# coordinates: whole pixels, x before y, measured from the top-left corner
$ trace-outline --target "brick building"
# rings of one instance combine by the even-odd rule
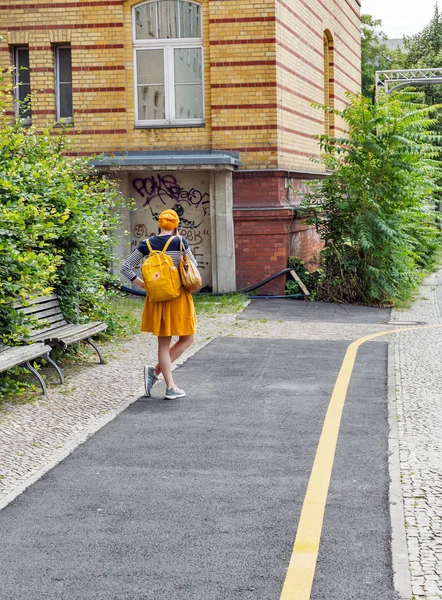
[[[137,210],[123,214],[123,229],[130,232],[130,242],[122,237],[120,251],[125,254],[144,237],[156,230],[156,217],[163,208],[175,207],[181,216],[183,229],[200,261],[205,284],[218,291],[244,287],[286,267],[290,254],[307,260],[318,247],[317,235],[296,217],[297,191],[305,190],[310,180],[324,176],[321,164],[310,161],[319,155],[314,134],[341,132],[343,125],[311,106],[312,101],[343,108],[346,91],[360,91],[360,0],[204,0],[192,2],[181,0],[12,0],[0,2],[0,67],[27,67],[15,73],[20,86],[14,105],[15,115],[38,129],[60,120],[70,124],[71,155],[104,154],[95,160],[98,169],[110,172],[118,179],[125,194],[136,199]],[[261,289],[269,293],[282,293],[285,283],[281,278]],[[34,90],[31,108],[17,102]]]

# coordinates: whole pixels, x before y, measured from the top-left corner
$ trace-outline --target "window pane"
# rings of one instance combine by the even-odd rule
[[[201,6],[198,4],[182,1],[180,7],[181,37],[184,38],[201,37]]]
[[[58,63],[57,65],[59,82],[68,83],[72,83],[72,77],[71,54],[71,49],[66,47],[67,48],[57,48]]]
[[[19,101],[23,101],[27,98],[30,93],[30,85],[28,84],[20,84],[18,88],[18,96],[17,96]]]
[[[16,109],[20,118],[27,121],[31,117],[30,94],[31,89],[30,82],[29,59],[29,52],[28,48],[16,48],[14,54],[15,79],[17,86],[15,93],[15,97],[18,104]]]
[[[175,86],[175,110],[177,119],[203,119],[203,92],[202,85],[190,84],[179,84]]]
[[[26,48],[17,48],[16,53],[16,65],[18,82],[24,84],[30,84],[29,59],[29,50]]]
[[[178,0],[159,0],[158,4],[159,30],[159,38],[174,38],[178,37]]]
[[[154,1],[135,9],[135,31],[136,39],[156,39],[158,36],[157,9],[157,2]]]
[[[138,120],[165,120],[165,109],[164,86],[155,85],[138,86]]]
[[[193,48],[189,49],[174,49],[174,63],[175,83],[202,83],[202,48]]]
[[[137,84],[164,84],[164,68],[163,49],[156,49],[154,50],[141,50],[137,51]]]
[[[72,83],[60,83],[59,86],[59,114],[58,118],[60,119],[73,117],[72,89]]]

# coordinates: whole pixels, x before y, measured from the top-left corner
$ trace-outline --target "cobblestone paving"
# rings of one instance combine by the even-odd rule
[[[397,336],[395,347],[397,406],[401,472],[407,539],[410,562],[412,591],[415,599],[436,600],[442,599],[442,329],[405,332]],[[402,321],[425,321],[430,324],[442,322],[440,308],[437,302],[436,288],[440,273],[430,276],[420,290],[419,297],[411,309],[395,314],[393,318]]]
[[[442,331],[438,329],[396,334],[395,355],[397,404],[401,470],[407,538],[412,575],[412,587],[415,600],[442,600]],[[142,366],[155,360],[156,351],[153,337],[147,334],[139,334],[132,339],[121,343],[115,348],[108,344],[105,349],[108,365],[95,364],[96,356],[91,353],[91,362],[65,369],[65,386],[52,386],[46,399],[39,398],[32,404],[3,405],[0,415],[0,501],[35,473],[55,459],[69,445],[82,436],[85,430],[95,431],[105,415],[118,414],[130,400],[142,394]],[[237,321],[234,315],[200,316],[196,344],[182,357],[183,361],[217,336],[256,337],[308,340],[349,340],[387,329],[387,325],[371,325],[333,323],[302,323],[270,321]],[[418,298],[409,310],[393,313],[392,321],[438,323],[442,321],[437,301],[436,290],[439,273],[432,275],[421,288]]]

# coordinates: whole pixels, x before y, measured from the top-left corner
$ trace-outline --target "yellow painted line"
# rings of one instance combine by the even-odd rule
[[[442,324],[433,325],[417,326],[385,331],[359,338],[350,344],[345,355],[334,387],[325,418],[300,517],[296,536],[280,600],[310,600],[311,593],[316,567],[326,503],[343,409],[352,372],[359,347],[366,342],[385,335],[407,331],[437,328],[442,326]]]

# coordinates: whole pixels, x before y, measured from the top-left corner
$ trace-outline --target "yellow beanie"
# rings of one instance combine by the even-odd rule
[[[160,228],[165,229],[170,231],[178,227],[179,223],[179,219],[178,215],[173,209],[168,209],[161,212],[158,219],[158,223]]]

